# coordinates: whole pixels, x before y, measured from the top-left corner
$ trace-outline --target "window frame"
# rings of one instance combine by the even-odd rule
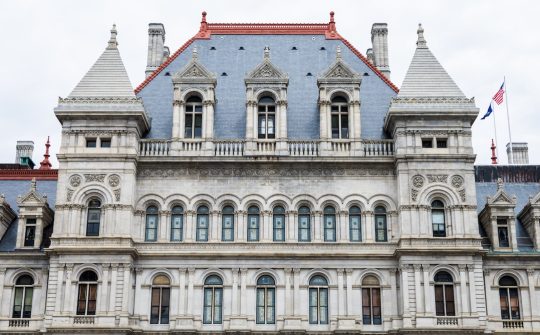
[[[362,242],[362,220],[361,216],[362,212],[360,208],[361,207],[354,205],[356,206],[351,206],[349,209],[349,241],[352,242]],[[357,228],[353,228],[352,222],[353,218],[358,220],[358,226]],[[357,234],[358,238],[353,238],[353,232],[357,230]]]
[[[210,275],[204,280],[203,293],[203,324],[223,324],[223,282],[222,278],[217,275]],[[208,297],[207,292],[210,292],[211,302],[206,301]],[[208,307],[210,312],[209,319],[207,313]],[[212,283],[211,280],[216,280],[214,279],[219,279]],[[219,309],[219,313],[215,312]]]
[[[337,242],[337,221],[336,210],[334,206],[329,205],[324,207],[323,212],[323,226],[324,242]]]
[[[271,96],[265,95],[258,100],[257,105],[257,139],[276,139],[277,121],[276,123],[277,115],[277,104],[275,99]],[[269,123],[270,119],[273,123],[273,127],[269,127]],[[261,120],[264,125],[261,127]],[[272,128],[272,133],[268,132]],[[267,99],[272,101],[263,101]],[[268,109],[274,109],[272,111]],[[261,108],[263,109],[261,112]]]
[[[159,210],[158,206],[154,205],[150,205],[146,208],[145,215],[145,242],[156,242],[158,238],[159,216]],[[155,226],[151,228],[150,224],[153,222]],[[150,236],[153,231],[153,238]],[[153,217],[154,221],[151,221]]]
[[[91,316],[95,316],[97,311],[98,285],[99,278],[97,274],[94,270],[85,270],[80,274],[78,284],[78,290],[76,311],[76,315]],[[86,273],[91,273],[95,276],[95,280],[83,280],[82,278]],[[90,294],[92,290],[95,297],[95,299],[90,299]],[[81,305],[81,302],[84,302],[84,309],[80,309]],[[93,310],[90,310],[90,303],[93,302]],[[84,298],[81,299],[81,293],[84,292]]]
[[[497,218],[496,222],[497,228],[497,232],[498,246],[501,248],[510,248],[511,246],[510,235],[510,231],[509,227],[508,220],[509,219],[505,218],[500,217],[502,218]],[[505,242],[503,243],[500,242]]]
[[[278,205],[273,208],[272,214],[273,230],[273,241],[276,242],[285,242],[286,240],[286,222],[285,209],[282,205]],[[278,222],[277,218],[281,220],[281,227],[277,227]],[[278,238],[278,235],[281,235],[281,238]]]
[[[23,246],[26,247],[35,247],[36,238],[37,226],[37,219],[33,217],[29,218],[25,218],[25,226]]]
[[[320,275],[315,275],[310,278],[309,282],[308,291],[308,314],[309,324],[313,324],[324,325],[329,324],[329,289],[328,280],[324,276]],[[321,304],[321,296],[325,295],[326,305]],[[316,318],[313,318],[313,308],[317,309],[316,310]],[[311,297],[316,296],[316,301],[314,304]],[[316,280],[323,279],[319,283],[315,283],[315,279]],[[321,308],[325,308],[325,312],[323,313]],[[324,316],[324,320],[322,320],[322,316]]]
[[[179,205],[174,205],[171,210],[170,231],[170,242],[182,242],[184,238],[183,239],[184,227],[184,211],[183,206]]]
[[[375,242],[388,242],[388,220],[386,207],[380,205],[376,207],[375,208],[374,213],[375,213],[374,217],[375,229]],[[384,227],[381,228],[377,226],[379,225],[378,219],[383,219],[383,223]],[[379,238],[379,234],[382,230],[384,232],[383,237],[384,238]]]
[[[381,292],[381,288],[380,281],[373,275],[369,274],[363,278],[362,283],[362,324],[367,325],[382,325],[382,313]],[[375,304],[374,300],[378,301],[378,305]],[[378,299],[374,299],[375,296]],[[378,307],[378,313],[376,312]],[[368,281],[373,281],[371,283]],[[368,314],[365,312],[368,311]]]
[[[197,219],[196,226],[196,242],[209,242],[210,222],[209,207],[206,205],[201,205],[197,207],[196,221]],[[204,222],[206,226],[203,225]]]
[[[275,316],[276,308],[276,287],[274,278],[268,275],[262,275],[257,279],[256,292],[256,324],[276,324],[276,314]],[[263,312],[263,320],[261,320],[259,311],[260,312],[261,307]],[[260,293],[262,291],[263,301],[260,301],[261,296]],[[268,282],[263,282],[266,280]],[[271,314],[271,317],[268,315]]]
[[[256,242],[260,240],[260,211],[259,207],[255,205],[251,205],[248,209],[247,222],[247,241],[250,242]],[[252,226],[252,222],[253,223],[257,224],[254,226]],[[255,221],[251,220],[255,219]],[[251,235],[254,234],[254,236]]]
[[[435,313],[436,317],[453,317],[457,315],[456,306],[456,298],[455,291],[454,278],[451,273],[445,270],[439,270],[434,276],[434,291]],[[446,277],[450,279],[437,279],[443,276],[448,276]],[[449,306],[452,306],[452,311],[449,312]],[[442,300],[438,298],[439,295],[442,299]],[[440,306],[443,306],[441,311]],[[451,296],[451,299],[448,298]]]
[[[299,207],[297,216],[298,224],[298,242],[310,242],[312,241],[311,234],[311,210],[309,206],[303,205]],[[305,227],[302,226],[302,219],[308,220],[307,221],[307,226]],[[302,233],[305,232],[306,234],[306,238],[301,237],[305,234]]]
[[[150,317],[149,324],[168,324],[170,323],[171,291],[170,278],[163,274],[157,274],[152,281],[150,299]],[[169,284],[161,283],[155,283],[161,277],[166,278],[168,283]],[[154,299],[154,292],[158,292],[158,300],[156,305]],[[154,313],[154,308],[158,307],[157,308],[157,314]],[[167,302],[163,302],[168,300],[168,304],[166,305]],[[168,297],[165,300],[164,297]]]
[[[93,198],[88,201],[87,213],[86,228],[86,237],[98,237],[100,234],[101,223],[102,213],[102,201],[98,198]],[[91,219],[93,213],[97,213],[98,218],[95,220]]]
[[[446,209],[444,203],[440,200],[436,199],[431,202],[431,214],[432,232],[432,236],[440,238],[441,237],[447,237],[446,220]],[[441,215],[442,219],[442,223],[440,222],[436,222],[437,214]]]
[[[350,134],[349,105],[348,99],[340,95],[331,98],[330,109],[330,134],[332,139],[350,139]],[[339,128],[334,128],[334,119],[336,119],[337,127]],[[345,129],[342,124],[345,120],[346,126]],[[345,130],[346,134],[342,134]]]
[[[521,307],[521,301],[519,285],[518,281],[511,275],[506,274],[501,276],[498,282],[499,286],[499,300],[501,316],[501,319],[507,321],[505,320],[513,321],[522,320]],[[504,279],[510,279],[514,282],[511,284],[506,284],[502,283]],[[504,298],[506,308],[506,313],[502,304]],[[513,304],[512,297],[516,300]],[[515,312],[517,312],[517,316],[513,316]]]
[[[33,276],[27,273],[25,273],[18,276],[15,282],[14,289],[14,297],[12,307],[12,311],[11,318],[16,319],[29,319],[32,317],[33,291],[35,284]],[[30,279],[31,283],[22,283],[21,281],[26,278]],[[16,311],[17,307],[19,307],[19,312]],[[30,301],[27,301],[28,296]],[[17,297],[20,296],[20,299]],[[18,300],[20,301],[18,304]]]
[[[227,242],[233,242],[235,239],[235,216],[234,211],[235,213],[234,207],[230,206],[231,205],[227,205],[223,207],[222,212],[222,232],[221,237],[222,241]],[[230,227],[225,227],[226,220],[230,220]],[[229,237],[225,236],[229,233]]]
[[[190,139],[198,139],[203,137],[203,116],[203,112],[204,106],[202,97],[198,95],[192,95],[186,100],[184,114],[184,137]],[[197,121],[200,121],[200,127],[197,126]],[[188,118],[190,124],[188,128]],[[200,110],[198,109],[200,106]],[[199,135],[198,130],[200,133]]]

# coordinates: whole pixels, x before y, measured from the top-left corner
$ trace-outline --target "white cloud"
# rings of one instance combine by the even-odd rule
[[[536,16],[540,11],[540,2],[534,1],[335,1],[330,2],[320,0],[256,2],[252,1],[95,1],[89,2],[32,0],[28,1],[0,2],[0,20],[3,24],[2,50],[0,54],[1,74],[0,98],[2,139],[0,143],[0,162],[14,161],[16,139],[30,139],[36,142],[34,158],[38,163],[41,159],[47,134],[51,136],[53,154],[58,151],[61,127],[52,112],[59,96],[66,97],[105,48],[111,23],[116,23],[119,30],[119,47],[132,82],[135,87],[144,79],[147,43],[147,23],[152,22],[164,22],[167,33],[167,43],[173,51],[197,32],[200,20],[200,11],[207,10],[209,22],[327,22],[329,10],[335,10],[338,31],[360,50],[365,51],[370,45],[370,27],[373,22],[388,22],[390,62],[393,82],[400,86],[414,51],[417,23],[422,21],[429,47],[468,97],[473,95],[482,113],[486,110],[489,100],[501,84],[503,76],[507,77],[513,140],[529,142],[531,163],[540,163],[540,154],[534,148],[540,147],[540,139],[536,127],[539,120],[534,97],[540,90],[540,63],[536,60],[540,54],[540,40],[535,34],[540,31],[540,23]],[[493,136],[493,119],[483,121],[477,120],[473,128],[473,142],[479,164],[489,164],[489,142]],[[508,138],[505,110],[500,107],[496,112],[501,162],[505,162],[504,146]]]

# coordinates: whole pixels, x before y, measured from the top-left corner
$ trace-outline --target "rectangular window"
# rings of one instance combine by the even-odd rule
[[[110,148],[111,146],[111,138],[100,138],[100,147],[103,148]]]
[[[158,216],[156,215],[147,215],[146,218],[146,227],[145,240],[148,241],[155,241],[157,240]]]
[[[197,114],[195,115],[194,132],[194,138],[201,138],[202,136],[202,114]]]
[[[299,229],[298,240],[301,242],[310,242],[311,240],[310,225],[310,216],[308,215],[301,215],[298,217],[299,223]]]
[[[275,288],[257,288],[257,296],[256,300],[257,304],[256,309],[256,320],[257,324],[275,324]]]
[[[258,241],[259,239],[259,216],[257,215],[248,215],[248,241]]]
[[[332,138],[340,138],[339,135],[339,129],[340,131],[339,124],[339,115],[337,114],[333,115],[331,115],[331,124]]]
[[[433,146],[433,141],[430,137],[430,139],[422,139],[422,148],[432,148]]]
[[[445,219],[444,210],[433,209],[432,212],[433,237],[446,237],[445,226]]]
[[[436,140],[437,148],[447,148],[447,139],[445,138],[437,138]]]
[[[285,215],[275,214],[273,218],[274,222],[273,227],[273,240],[276,241],[285,241],[285,225],[284,220],[285,222]]]
[[[208,215],[203,214],[199,214],[197,217],[197,241],[208,241],[208,227],[209,229]]]
[[[97,139],[95,138],[86,138],[86,147],[89,148],[96,148],[97,146]]]
[[[183,215],[176,214],[172,216],[171,223],[171,241],[182,241],[183,239]]]
[[[24,246],[33,247],[35,243],[36,227],[36,219],[26,219],[26,226],[25,233]]]
[[[499,247],[510,247],[508,231],[508,224],[506,219],[497,219],[497,227],[498,235]]]
[[[270,114],[268,115],[268,119],[267,132],[268,138],[275,138],[275,116],[274,114]]]
[[[324,241],[331,242],[337,241],[336,240],[336,225],[335,216],[333,215],[325,215],[324,218]]]
[[[376,234],[376,242],[386,242],[387,240],[387,231],[386,216],[384,215],[377,215],[375,216]]]
[[[348,115],[346,114],[342,114],[341,117],[341,138],[346,139],[349,137],[348,128]]]
[[[315,288],[310,288],[309,291],[309,323],[312,324],[317,324],[319,323],[318,310],[318,290]]]
[[[186,112],[185,119],[185,138],[193,138],[193,135],[192,130],[193,130],[192,126],[193,120],[193,115],[191,114],[187,114]]]
[[[349,218],[350,238],[350,242],[360,242],[361,240],[361,226],[360,221],[361,223],[360,215],[350,215]]]
[[[234,215],[230,214],[226,214],[222,216],[222,241],[233,241],[234,239]]]

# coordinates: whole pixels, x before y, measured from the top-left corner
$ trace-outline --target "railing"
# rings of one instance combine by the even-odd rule
[[[30,320],[26,319],[10,319],[9,322],[9,327],[29,327],[30,325]]]
[[[503,321],[503,328],[509,329],[513,329],[524,328],[524,326],[523,321],[517,320],[513,320],[511,321]]]
[[[172,156],[205,156],[236,157],[258,155],[264,156],[281,155],[297,157],[339,156],[362,157],[381,157],[394,155],[394,140],[362,140],[358,141],[348,140],[331,140],[327,141],[315,140],[288,140],[279,143],[285,143],[283,147],[277,148],[278,141],[270,140],[255,140],[251,142],[244,140],[223,140],[205,141],[198,139],[184,139],[175,141],[163,139],[140,139],[139,155],[147,157]]]
[[[288,151],[290,156],[319,156],[319,141],[311,141],[307,140],[305,141],[288,141]]]
[[[437,317],[437,325],[449,326],[453,326],[458,325],[458,318],[456,317]]]
[[[243,156],[244,152],[244,141],[240,140],[230,140],[226,141],[214,141],[214,152],[215,156]]]
[[[76,324],[94,324],[95,322],[95,317],[93,316],[76,316],[75,318],[74,316],[73,323]]]
[[[140,148],[139,148],[141,156],[167,156],[169,155],[171,140],[141,140],[140,143]]]

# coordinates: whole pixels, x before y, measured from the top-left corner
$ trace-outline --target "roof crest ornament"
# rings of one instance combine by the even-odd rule
[[[502,178],[498,178],[497,181],[497,191],[505,190],[504,189],[504,183]]]
[[[46,147],[46,151],[44,155],[44,159],[40,162],[40,165],[39,170],[50,170],[52,166],[52,165],[49,160],[50,154],[49,155],[50,142],[50,138],[48,135],[47,141],[45,145]]]
[[[426,41],[423,34],[424,32],[424,30],[421,23],[420,22],[418,28],[417,32],[418,36],[417,43],[417,48],[427,48]]]
[[[117,49],[118,43],[116,39],[117,33],[116,26],[114,23],[111,30],[110,29],[111,34],[110,41],[109,39],[107,49]]]
[[[265,60],[269,60],[270,58],[270,48],[267,46],[265,46],[264,51],[264,58]]]
[[[336,58],[337,60],[341,60],[342,58],[341,49],[339,45],[338,45],[336,49]]]
[[[198,53],[197,46],[194,46],[193,50],[192,51],[192,58],[194,59],[198,59]]]
[[[31,192],[36,192],[37,187],[36,178],[34,178],[36,177],[32,178],[31,183]]]

